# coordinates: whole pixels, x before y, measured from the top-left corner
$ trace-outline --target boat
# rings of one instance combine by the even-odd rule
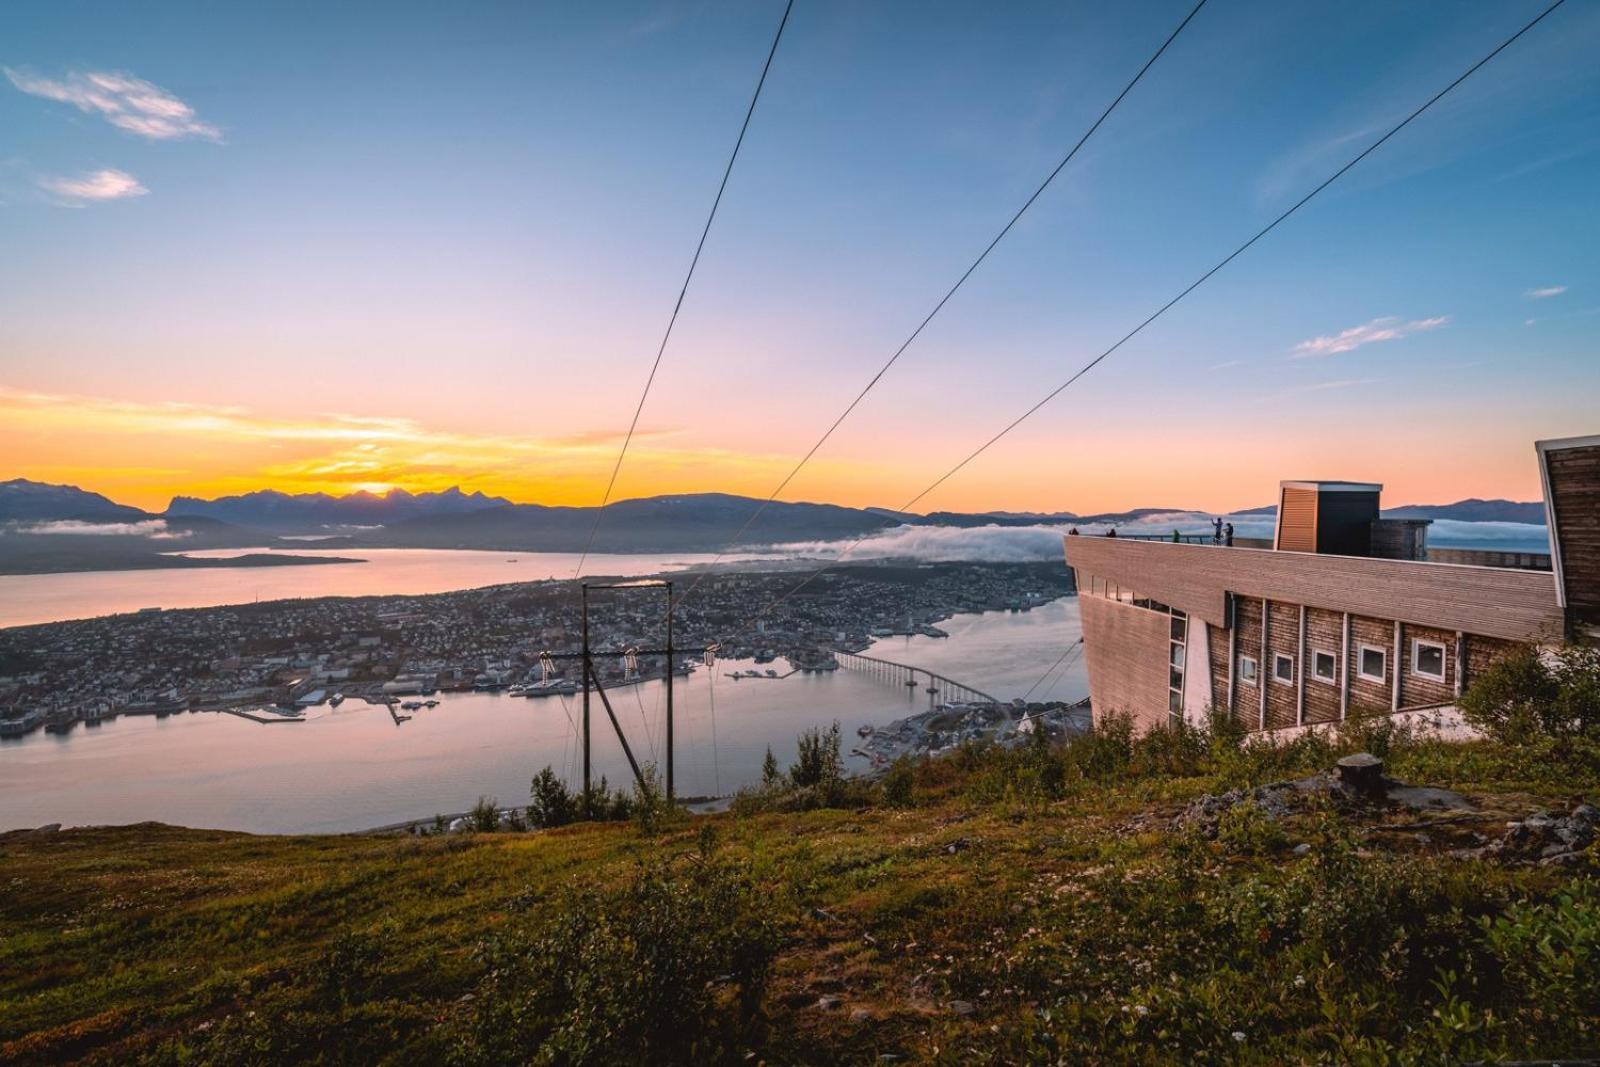
[[[335,692],[328,700],[328,704],[332,707],[337,707],[343,702],[345,698],[342,692]]]
[[[414,711],[424,707],[421,701],[406,701],[401,704],[402,709],[410,711]]]
[[[439,705],[440,701],[437,699],[429,699],[423,702],[425,707],[435,707]]]

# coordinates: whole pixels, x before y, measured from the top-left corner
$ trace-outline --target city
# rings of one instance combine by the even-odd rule
[[[579,683],[576,662],[556,659],[553,672],[540,660],[543,652],[574,652],[580,648],[582,621],[578,582],[545,581],[429,595],[291,600],[192,610],[161,610],[0,630],[0,736],[15,737],[40,729],[65,732],[122,715],[164,715],[190,710],[265,712],[265,721],[285,720],[297,708],[356,696],[390,704],[405,696],[472,689],[501,689],[548,681]],[[1029,609],[1073,592],[1071,574],[1061,564],[876,564],[838,566],[784,598],[799,580],[794,570],[716,572],[674,609],[675,642],[692,662],[715,644],[721,657],[769,662],[781,655],[796,669],[832,669],[832,651],[860,651],[875,637],[909,633],[939,634],[936,624],[960,613]],[[656,589],[594,591],[591,596],[591,644],[598,652],[661,646],[665,596]],[[595,665],[604,680],[622,680],[627,668],[616,658]],[[643,656],[642,676],[659,675],[662,664]],[[690,583],[678,575],[679,596]]]

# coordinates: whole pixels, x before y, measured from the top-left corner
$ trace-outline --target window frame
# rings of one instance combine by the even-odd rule
[[[1448,647],[1443,643],[1429,639],[1412,637],[1410,668],[1413,676],[1443,684],[1448,676]],[[1436,674],[1423,671],[1419,668],[1420,650],[1424,647],[1439,649],[1440,672]]]
[[[1294,686],[1296,682],[1296,661],[1293,655],[1280,652],[1273,652],[1273,668],[1272,679],[1275,683],[1287,686]],[[1279,664],[1286,660],[1290,668],[1288,679],[1282,677],[1278,670]]]
[[[1327,685],[1337,687],[1339,680],[1338,655],[1326,649],[1313,649],[1311,656],[1313,668],[1312,679]],[[1319,657],[1327,657],[1332,665],[1331,675],[1324,677],[1317,669]]]
[[[1359,679],[1387,685],[1387,663],[1388,649],[1377,646],[1363,644],[1358,647],[1357,664]],[[1380,656],[1384,666],[1377,676],[1366,671],[1365,658],[1368,652],[1373,652]]]
[[[1259,665],[1254,657],[1239,653],[1236,668],[1236,677],[1243,685],[1257,686],[1259,679]],[[1247,662],[1251,667],[1247,675],[1244,667]]]

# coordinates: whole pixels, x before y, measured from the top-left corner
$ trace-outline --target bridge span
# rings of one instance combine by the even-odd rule
[[[930,710],[942,701],[949,702],[1003,704],[1000,699],[959,681],[923,668],[856,653],[837,651],[833,654],[842,667],[865,672],[889,682],[897,682],[909,688],[920,688],[928,694]]]

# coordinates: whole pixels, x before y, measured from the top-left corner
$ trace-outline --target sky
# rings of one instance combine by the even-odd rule
[[[66,4],[17,0],[0,7],[0,476],[72,483],[154,509],[176,494],[465,488],[546,504],[599,502],[783,8],[781,0],[577,4]],[[1138,506],[1228,510],[1270,503],[1284,477],[1382,481],[1387,504],[1540,497],[1533,440],[1600,432],[1600,4],[1572,1],[918,506],[920,510],[1100,511]],[[1185,2],[971,4],[797,0],[614,496],[720,490],[765,497],[924,316],[1186,13]],[[1212,0],[782,497],[898,508],[1542,9],[1525,0],[1378,0],[1332,5]]]

